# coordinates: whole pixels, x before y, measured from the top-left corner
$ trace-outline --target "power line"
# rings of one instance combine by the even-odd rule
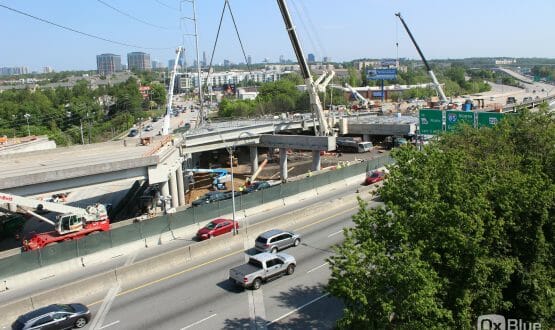
[[[0,4],[0,7],[4,8],[17,13],[48,24],[82,35],[107,42],[124,46],[137,48],[142,49],[161,50],[174,49],[170,47],[158,48],[146,47],[135,45],[125,43],[109,39],[94,35],[84,32],[68,27],[61,25],[39,17],[32,15],[10,7]]]
[[[100,3],[117,12],[123,15],[141,23],[154,27],[167,30],[178,30],[174,28],[165,27],[156,25],[143,20],[133,16],[119,9],[112,6],[104,1],[100,0],[96,0]]]
[[[179,9],[168,5],[158,0],[156,0],[154,1],[161,5],[172,10],[179,11]]]

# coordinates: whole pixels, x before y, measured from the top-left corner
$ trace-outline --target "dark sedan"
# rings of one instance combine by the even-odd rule
[[[20,316],[12,325],[12,330],[41,329],[62,329],[83,328],[90,320],[91,314],[86,305],[75,303],[73,304],[54,304],[32,311]]]
[[[256,181],[258,182],[254,182],[245,188],[242,192],[244,193],[248,193],[261,190],[266,189],[270,187],[270,185],[268,182],[264,181]]]

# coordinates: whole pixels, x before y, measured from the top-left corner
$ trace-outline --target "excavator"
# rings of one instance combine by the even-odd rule
[[[55,230],[48,232],[35,234],[31,237],[23,241],[23,251],[39,249],[50,244],[54,244],[68,240],[79,239],[94,232],[103,231],[107,231],[111,228],[106,207],[102,204],[90,205],[84,209],[59,203],[50,202],[4,193],[0,193],[0,207],[12,212],[19,210],[36,217],[41,220],[53,226]],[[45,211],[60,213],[54,221],[49,219],[37,213]]]

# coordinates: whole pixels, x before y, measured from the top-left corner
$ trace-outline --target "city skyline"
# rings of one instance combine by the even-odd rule
[[[381,2],[354,0],[344,3],[311,0],[287,2],[306,57],[311,52],[318,62],[327,57],[339,62],[363,58],[420,58],[402,26],[394,14],[400,11],[427,58],[436,59],[479,57],[555,57],[555,45],[543,40],[555,25],[550,17],[555,8],[555,2],[544,0],[532,0],[523,5],[515,0],[481,2],[470,0],[463,5],[429,0],[423,4],[404,0]],[[0,55],[0,67],[28,67],[30,71],[41,71],[45,67],[52,67],[55,71],[74,70],[96,70],[96,55],[110,53],[125,57],[127,53],[138,52],[150,53],[150,59],[163,63],[175,57],[174,49],[181,44],[185,47],[185,59],[188,64],[196,62],[195,38],[186,35],[195,33],[192,21],[178,17],[192,17],[192,7],[189,2],[147,0],[139,6],[129,0],[112,1],[109,8],[103,1],[88,1],[77,4],[68,0],[57,1],[55,6],[46,1],[31,0],[24,3],[13,1],[0,1],[0,20],[4,28],[4,51]],[[276,63],[282,57],[296,61],[277,4],[273,1],[229,1],[247,55],[252,58],[252,63],[258,63],[267,58]],[[217,1],[197,1],[197,12],[200,60],[210,62],[224,1]],[[229,11],[226,9],[212,64],[222,65],[225,59],[235,64],[245,62]],[[72,32],[21,14],[22,12],[77,31],[126,45],[117,44]],[[5,7],[21,11],[15,12]]]

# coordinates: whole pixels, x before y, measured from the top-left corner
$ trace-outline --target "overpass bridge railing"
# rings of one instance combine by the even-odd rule
[[[11,276],[96,252],[124,244],[163,234],[170,231],[224,215],[232,213],[232,200],[225,200],[220,202],[192,208],[119,227],[106,232],[101,232],[73,241],[68,241],[38,250],[30,251],[8,257],[0,260],[0,282]],[[364,173],[369,168],[373,170],[394,162],[388,155],[378,158],[337,169],[314,174],[308,177],[278,185],[260,191],[238,196],[235,200],[236,210],[243,210],[310,190]]]

